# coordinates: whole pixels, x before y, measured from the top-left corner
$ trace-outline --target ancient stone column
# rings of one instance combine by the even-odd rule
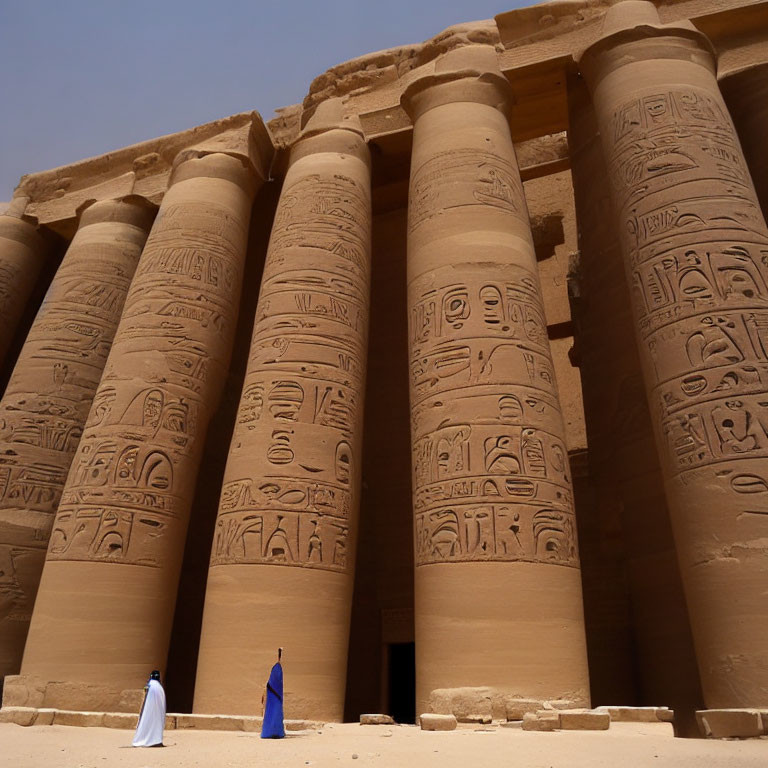
[[[74,708],[130,708],[136,697],[121,692],[140,690],[151,668],[164,669],[189,512],[208,422],[215,409],[228,366],[240,294],[253,196],[266,171],[272,152],[271,141],[260,119],[254,120],[248,148],[228,153],[225,141],[215,150],[187,150],[176,159],[169,186],[137,269],[109,358],[69,475],[55,521],[22,666],[22,675],[74,683],[69,704]]]
[[[474,46],[455,50],[437,61],[434,72],[414,80],[402,100],[414,123],[409,204],[408,281],[415,530],[415,604],[417,712],[481,705],[490,687],[496,715],[503,716],[505,697],[587,704],[589,697],[580,576],[572,493],[562,418],[552,363],[526,203],[508,125],[509,88],[490,47]]]
[[[764,215],[768,220],[768,149],[766,138],[768,131],[768,61],[731,72],[720,78],[719,84],[737,131],[741,144]]]
[[[612,534],[613,545],[596,554],[604,570],[613,562],[618,572],[602,574],[604,594],[626,581],[628,603],[619,607],[631,615],[633,660],[609,633],[621,626],[621,613],[607,615],[604,627],[608,643],[594,650],[588,630],[590,674],[603,670],[601,696],[592,685],[593,705],[614,702],[669,706],[675,710],[675,728],[695,734],[694,710],[701,708],[700,683],[659,462],[642,377],[641,364],[635,341],[630,295],[626,286],[617,221],[612,206],[610,185],[591,97],[581,77],[574,77],[568,80],[569,114],[568,138],[579,241],[578,303],[574,310],[589,451],[590,476],[594,490],[593,524],[605,531],[605,540]],[[634,696],[625,676],[635,679],[638,693]],[[582,569],[586,570],[586,554],[582,541]],[[624,691],[617,686],[623,679]]]
[[[610,179],[647,395],[653,421],[705,699],[710,708],[768,705],[768,417],[768,233],[736,134],[715,80],[715,60],[707,40],[690,25],[662,26],[652,2],[629,0],[608,9],[601,37],[585,53],[580,63],[593,97]]]
[[[0,216],[0,365],[4,359],[39,276],[50,246],[49,242],[38,228],[36,218],[24,214],[28,198],[23,197],[14,199],[5,215]]]
[[[53,520],[67,475],[103,371],[131,281],[156,210],[139,197],[93,203],[82,212],[78,228],[30,330],[0,404],[0,676],[18,673]]]
[[[285,704],[287,716],[340,721],[343,715],[360,480],[360,458],[369,302],[371,214],[369,153],[358,121],[342,120],[340,100],[322,103],[292,149],[266,260],[245,381],[223,483],[208,580],[195,695],[195,711],[260,714],[263,687],[280,646],[284,646],[291,673],[286,676]]]

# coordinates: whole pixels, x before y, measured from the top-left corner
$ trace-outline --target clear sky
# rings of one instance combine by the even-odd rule
[[[452,24],[488,18],[510,9],[535,4],[533,0],[0,0],[0,201],[9,200],[21,174],[44,170],[242,111],[257,109],[269,120],[275,108],[302,101],[311,80],[332,65],[366,53],[430,38]]]

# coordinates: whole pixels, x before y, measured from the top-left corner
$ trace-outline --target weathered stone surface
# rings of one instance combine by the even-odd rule
[[[55,717],[57,710],[53,708],[39,708],[37,711],[37,715],[34,724],[37,725],[53,725],[54,723]],[[137,715],[133,717],[137,720]]]
[[[448,731],[455,730],[457,726],[457,720],[455,716],[448,714],[425,713],[420,715],[419,719],[421,729],[431,731]]]
[[[101,712],[55,710],[53,718],[53,725],[60,725],[84,727],[102,727],[104,723],[105,713]]]
[[[557,711],[544,710],[540,710],[534,713],[530,712],[525,713],[522,722],[522,729],[528,731],[554,731],[560,729],[560,717]]]
[[[431,712],[455,715],[459,721],[472,715],[492,717],[494,691],[488,687],[462,687],[458,688],[435,689],[431,692],[429,698],[429,708]]]
[[[389,715],[383,714],[362,714],[360,717],[360,725],[394,725],[395,723],[394,719]]]
[[[260,711],[251,676],[242,674],[241,664],[267,678],[278,647],[286,636],[293,638],[291,696],[286,696],[285,713],[339,721],[343,715],[349,626],[361,472],[362,425],[369,303],[371,230],[370,157],[358,123],[344,119],[340,100],[318,108],[292,151],[266,258],[247,371],[223,483],[208,580],[195,695],[195,711],[212,713],[232,708],[245,713]],[[232,664],[232,643],[243,649],[237,666]],[[274,612],[274,594],[285,597],[283,610]],[[259,644],[248,641],[257,634]]]
[[[113,688],[114,700],[101,706],[114,711],[122,691],[142,688],[146,669],[163,666],[167,651],[188,519],[208,423],[217,405],[229,361],[242,278],[253,197],[272,155],[271,143],[263,127],[254,126],[252,154],[233,156],[216,151],[185,152],[179,161],[136,272],[110,353],[54,524],[51,545],[24,657],[24,674]],[[84,663],[81,648],[85,642],[91,649]]]
[[[4,478],[0,494],[0,584],[7,584],[12,606],[0,612],[0,676],[18,673],[51,530],[67,474],[85,424],[107,358],[131,281],[154,216],[154,209],[141,200],[129,199],[99,202],[82,211],[78,230],[55,276],[22,349],[0,405],[0,468]],[[100,540],[93,546],[109,546]],[[53,546],[66,546],[60,541]]]
[[[756,709],[721,709],[719,710],[700,710],[696,712],[696,717],[699,724],[701,734],[708,738],[751,738],[758,737],[766,733],[763,722],[763,713]]]
[[[577,691],[587,703],[588,689],[578,559],[564,429],[554,376],[526,204],[504,110],[510,93],[490,47],[474,46],[453,51],[437,61],[435,72],[414,80],[402,99],[415,124],[409,200],[408,270],[415,531],[417,710],[427,709],[432,691],[477,682],[491,684],[503,693],[551,698]],[[444,507],[454,488],[462,484],[474,489],[458,510]]]
[[[559,710],[560,728],[564,730],[605,730],[609,729],[611,721],[611,715],[607,712],[603,712],[584,710]]]
[[[108,712],[104,713],[103,724],[102,722],[103,727],[121,729],[135,729],[138,723],[138,714]]]
[[[662,722],[674,722],[674,711],[664,707],[623,707],[599,706],[594,709],[595,712],[604,712],[609,714],[612,722],[641,722],[645,723]]]
[[[507,699],[505,703],[505,717],[507,721],[521,721],[526,713],[535,712],[543,708],[543,702],[539,700],[527,699]]]
[[[219,716],[215,715],[193,714],[176,714],[176,729],[184,729],[238,731],[254,730],[254,727],[246,728],[246,721],[254,721],[251,725],[261,726],[261,718],[241,717],[229,715]]]
[[[0,722],[11,723],[26,727],[35,724],[37,716],[37,710],[33,708],[8,706],[0,709]]]
[[[768,230],[732,123],[715,79],[716,63],[709,41],[690,25],[662,26],[653,3],[638,0],[614,4],[606,14],[602,35],[581,58],[580,67],[592,93],[606,159],[632,305],[646,391],[654,425],[706,705],[712,708],[745,707],[763,702],[768,683],[768,621],[763,592],[768,574],[768,518],[765,500],[768,433],[762,423],[768,381],[762,373],[768,362],[768,346],[751,341],[765,321],[768,302]]]

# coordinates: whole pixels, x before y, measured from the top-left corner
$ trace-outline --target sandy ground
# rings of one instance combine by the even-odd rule
[[[466,726],[452,732],[423,732],[412,726],[361,726],[356,724],[328,725],[321,731],[299,732],[281,740],[261,740],[257,734],[236,732],[168,731],[165,748],[135,749],[130,747],[131,732],[110,729],[57,726],[22,727],[12,724],[0,724],[0,766],[11,768],[97,768],[110,767],[145,768],[180,766],[187,768],[231,768],[265,766],[300,768],[305,765],[317,768],[346,766],[388,768],[487,768],[521,766],[528,768],[621,768],[673,766],[696,768],[768,767],[768,739],[741,741],[713,741],[674,739],[668,725],[614,723],[609,732],[569,732],[533,733],[511,728],[480,729]]]

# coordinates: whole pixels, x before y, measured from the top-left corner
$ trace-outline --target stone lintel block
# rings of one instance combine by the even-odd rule
[[[24,707],[8,706],[0,709],[0,723],[11,723],[26,727],[33,725],[37,717],[37,709],[30,707]]]
[[[62,710],[55,710],[53,720],[53,725],[60,725],[84,727],[102,727],[104,723],[105,713],[101,712]]]
[[[522,721],[522,729],[528,731],[554,731],[559,729],[560,725],[560,717],[559,712],[551,710],[539,710],[536,712],[526,712]]]
[[[564,730],[606,730],[610,728],[611,718],[609,712],[599,712],[587,710],[559,710],[560,728]]]
[[[751,738],[758,737],[766,733],[764,723],[766,711],[756,709],[711,709],[709,710],[697,710],[696,717],[700,731],[705,738]]]
[[[457,718],[451,714],[426,713],[419,716],[421,730],[434,731],[451,731],[456,729],[457,725]]]
[[[360,725],[392,725],[396,724],[394,720],[390,715],[384,714],[360,714]]]
[[[138,721],[138,714],[134,714],[118,712],[118,713],[110,712],[104,714],[103,726],[109,728],[134,730],[136,728]]]
[[[674,722],[674,711],[666,707],[635,707],[613,706],[601,706],[594,709],[597,712],[605,712],[609,714],[612,722],[640,722],[644,723],[663,722]]]

